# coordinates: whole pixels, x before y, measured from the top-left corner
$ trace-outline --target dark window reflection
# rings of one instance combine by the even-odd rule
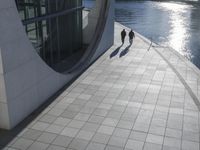
[[[16,0],[16,2],[18,9],[23,21],[25,29],[29,38],[34,46],[38,53],[46,63],[56,70],[61,72],[73,66],[80,58],[84,52],[84,47],[82,43],[82,0]]]

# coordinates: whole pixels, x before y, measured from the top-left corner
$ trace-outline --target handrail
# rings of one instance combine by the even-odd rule
[[[149,51],[152,46],[152,36],[150,40],[151,42],[149,48],[146,50]]]

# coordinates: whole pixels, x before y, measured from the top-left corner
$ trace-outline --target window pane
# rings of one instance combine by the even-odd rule
[[[16,0],[17,5],[18,9],[23,21],[34,18],[34,22],[24,24],[24,27],[30,40],[38,53],[45,62],[49,65],[56,70],[61,72],[73,66],[80,58],[84,52],[82,41],[82,9],[78,8],[82,5],[82,0]],[[59,12],[65,11],[68,10],[73,10],[69,13],[65,13],[57,16],[44,18],[39,20],[38,17],[56,13]]]

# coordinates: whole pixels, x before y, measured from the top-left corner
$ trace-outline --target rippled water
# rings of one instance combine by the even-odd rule
[[[173,1],[167,2],[168,1],[163,2],[149,1],[123,0],[119,0],[121,1],[117,1],[116,6],[115,12],[116,20],[117,21],[133,29],[148,38],[161,45],[165,46],[169,46],[173,48],[181,54],[189,59],[200,69],[200,2],[190,2],[192,1],[180,2]],[[84,5],[88,5],[92,6],[92,0],[87,0]]]

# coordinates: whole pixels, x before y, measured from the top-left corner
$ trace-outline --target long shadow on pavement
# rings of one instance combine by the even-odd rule
[[[121,52],[119,58],[120,56],[120,58],[124,56],[129,52],[129,48],[131,47],[131,44],[128,46]]]
[[[111,58],[117,55],[119,51],[122,46],[123,45],[120,46],[113,51],[110,55],[110,59]]]

